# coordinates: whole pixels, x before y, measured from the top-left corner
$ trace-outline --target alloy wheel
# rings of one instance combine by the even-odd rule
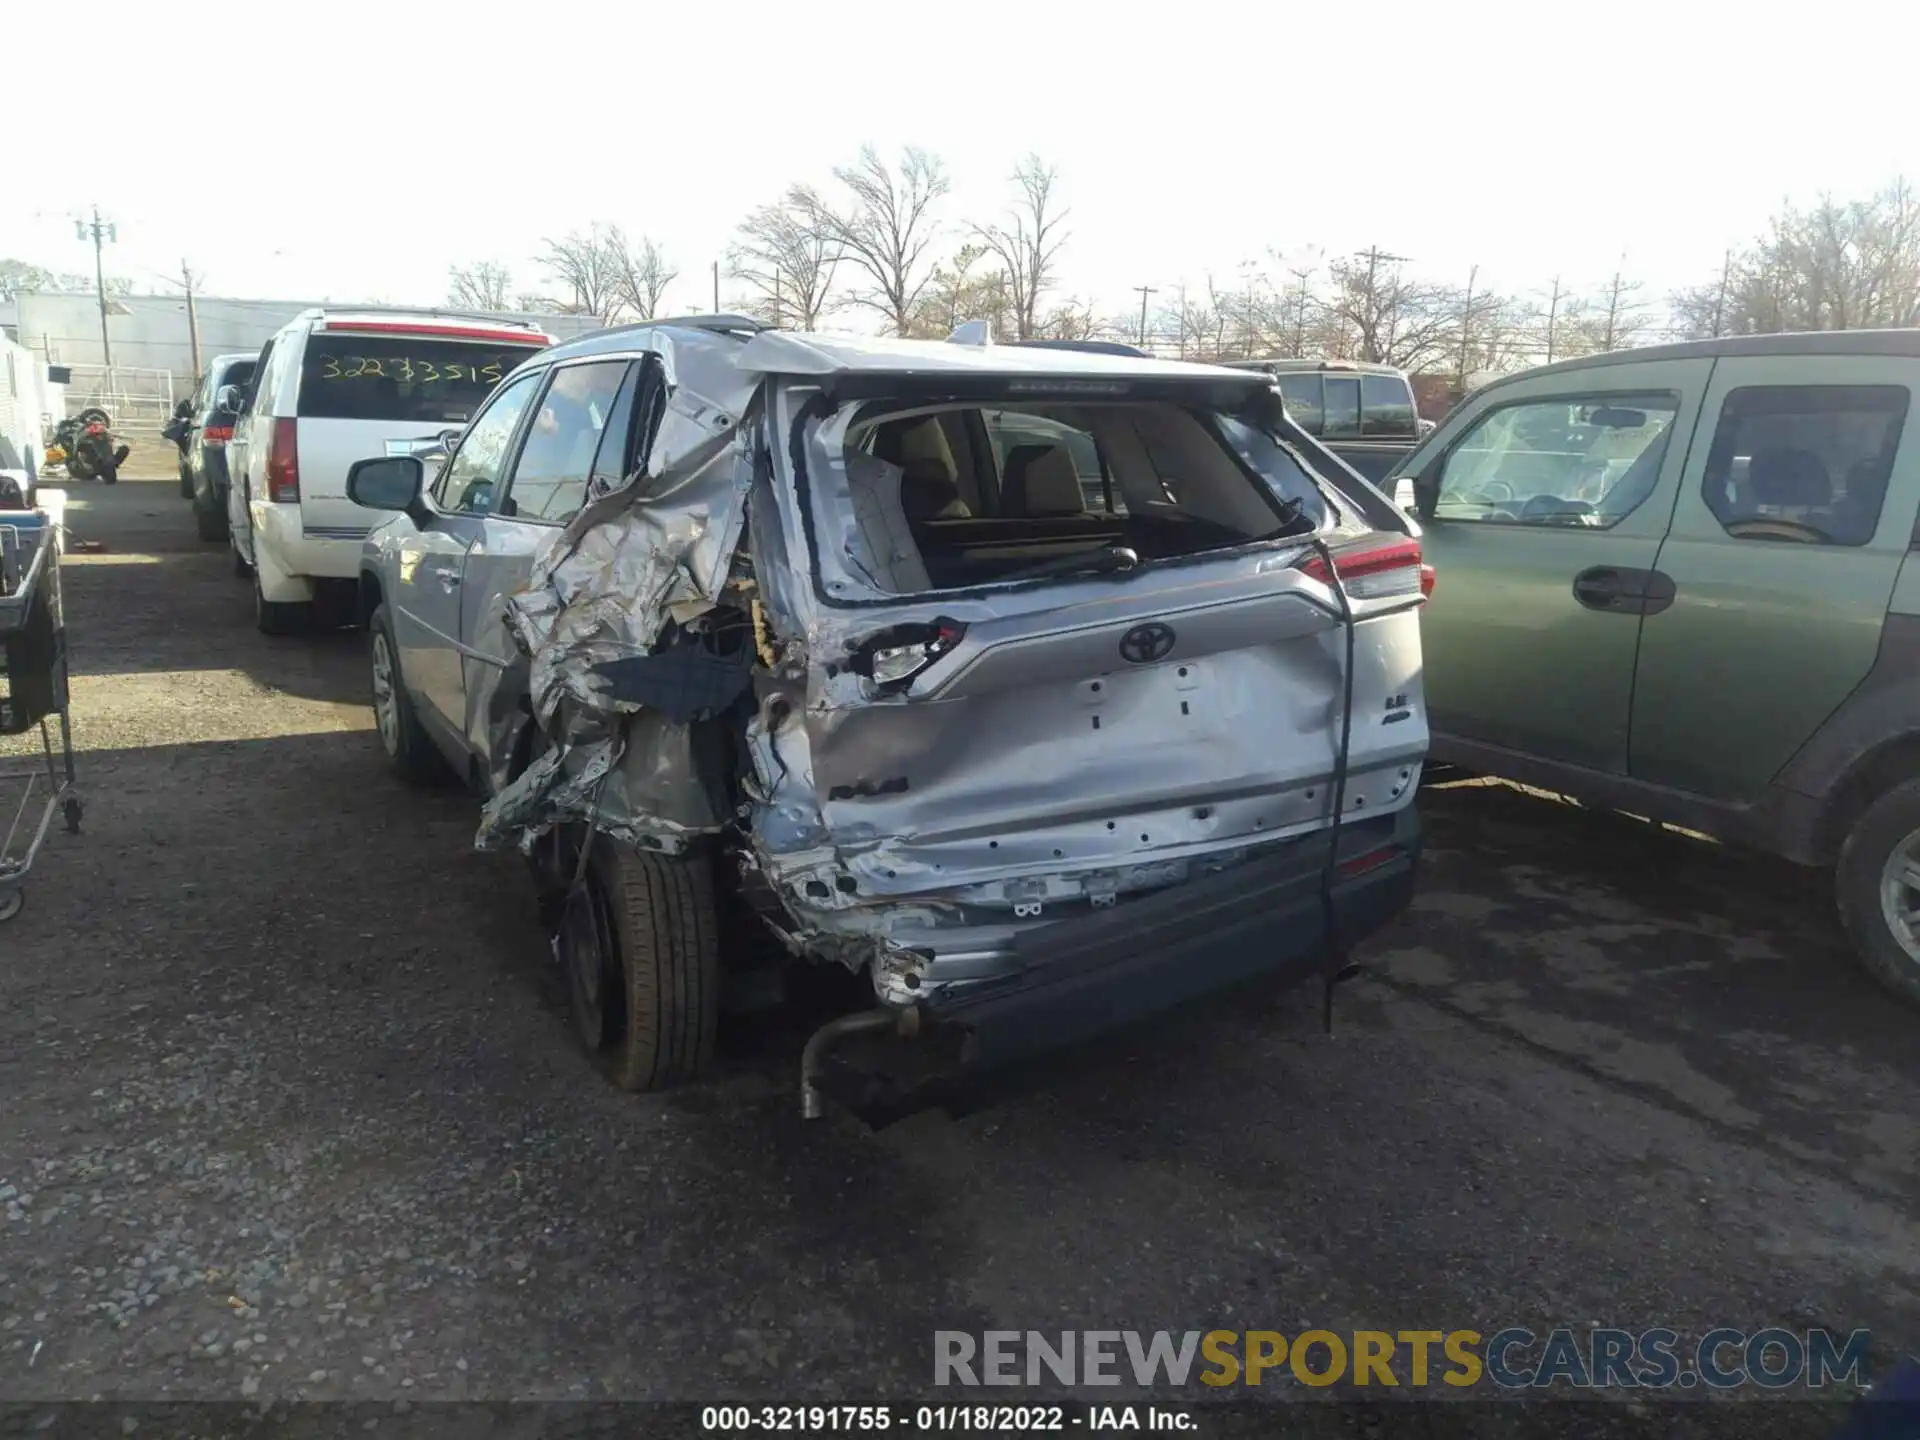
[[[376,631],[372,641],[372,692],[375,717],[384,748],[391,757],[399,753],[399,715],[392,654],[384,631]]]
[[[1911,961],[1920,966],[1920,831],[1914,831],[1892,849],[1883,868],[1880,887],[1882,916],[1889,930]]]

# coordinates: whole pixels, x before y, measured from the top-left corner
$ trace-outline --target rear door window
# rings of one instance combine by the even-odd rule
[[[1358,376],[1325,376],[1324,419],[1320,434],[1327,439],[1359,437],[1361,431],[1361,412],[1360,381]]]
[[[1320,435],[1324,424],[1324,407],[1322,393],[1322,377],[1317,373],[1303,374],[1283,374],[1277,380],[1288,416],[1309,434]]]
[[[1371,438],[1414,438],[1417,432],[1415,405],[1409,384],[1398,375],[1366,374],[1361,377],[1362,435]]]
[[[1748,386],[1727,393],[1703,479],[1704,499],[1726,533],[1735,539],[1847,546],[1868,545],[1877,528],[1908,408],[1909,394],[1904,386]]]
[[[508,493],[512,514],[518,518],[554,522],[564,521],[583,505],[594,461],[617,408],[631,363],[625,359],[560,367],[540,400],[515,465]]]
[[[507,373],[536,351],[534,347],[397,335],[362,335],[318,331],[308,338],[303,360],[298,414],[303,418],[372,420],[426,426],[465,423]]]

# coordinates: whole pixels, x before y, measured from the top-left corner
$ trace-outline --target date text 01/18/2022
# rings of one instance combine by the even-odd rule
[[[1192,1416],[1185,1411],[1157,1406],[1124,1404],[1088,1406],[1036,1405],[941,1404],[912,1406],[862,1405],[824,1406],[706,1406],[701,1411],[701,1429],[712,1432],[881,1432],[885,1431],[1002,1433],[1008,1431],[1117,1431],[1122,1430],[1187,1431],[1195,1428]]]

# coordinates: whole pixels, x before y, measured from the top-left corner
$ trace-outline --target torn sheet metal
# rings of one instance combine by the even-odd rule
[[[488,849],[510,838],[524,848],[557,822],[590,819],[612,833],[676,843],[721,823],[708,803],[693,803],[686,789],[693,778],[687,727],[650,713],[640,691],[620,677],[652,655],[669,618],[688,619],[714,604],[727,578],[741,529],[753,467],[748,425],[761,379],[735,366],[736,344],[719,338],[663,336],[641,382],[638,404],[657,407],[658,417],[641,462],[623,484],[590,495],[589,502],[536,558],[528,586],[507,602],[507,624],[528,663],[528,691],[534,720],[554,748],[486,807],[477,843]]]

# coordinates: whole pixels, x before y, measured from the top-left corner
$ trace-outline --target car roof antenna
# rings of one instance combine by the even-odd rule
[[[955,327],[947,338],[948,343],[968,345],[979,347],[990,347],[995,343],[990,319],[980,319],[965,322]]]

